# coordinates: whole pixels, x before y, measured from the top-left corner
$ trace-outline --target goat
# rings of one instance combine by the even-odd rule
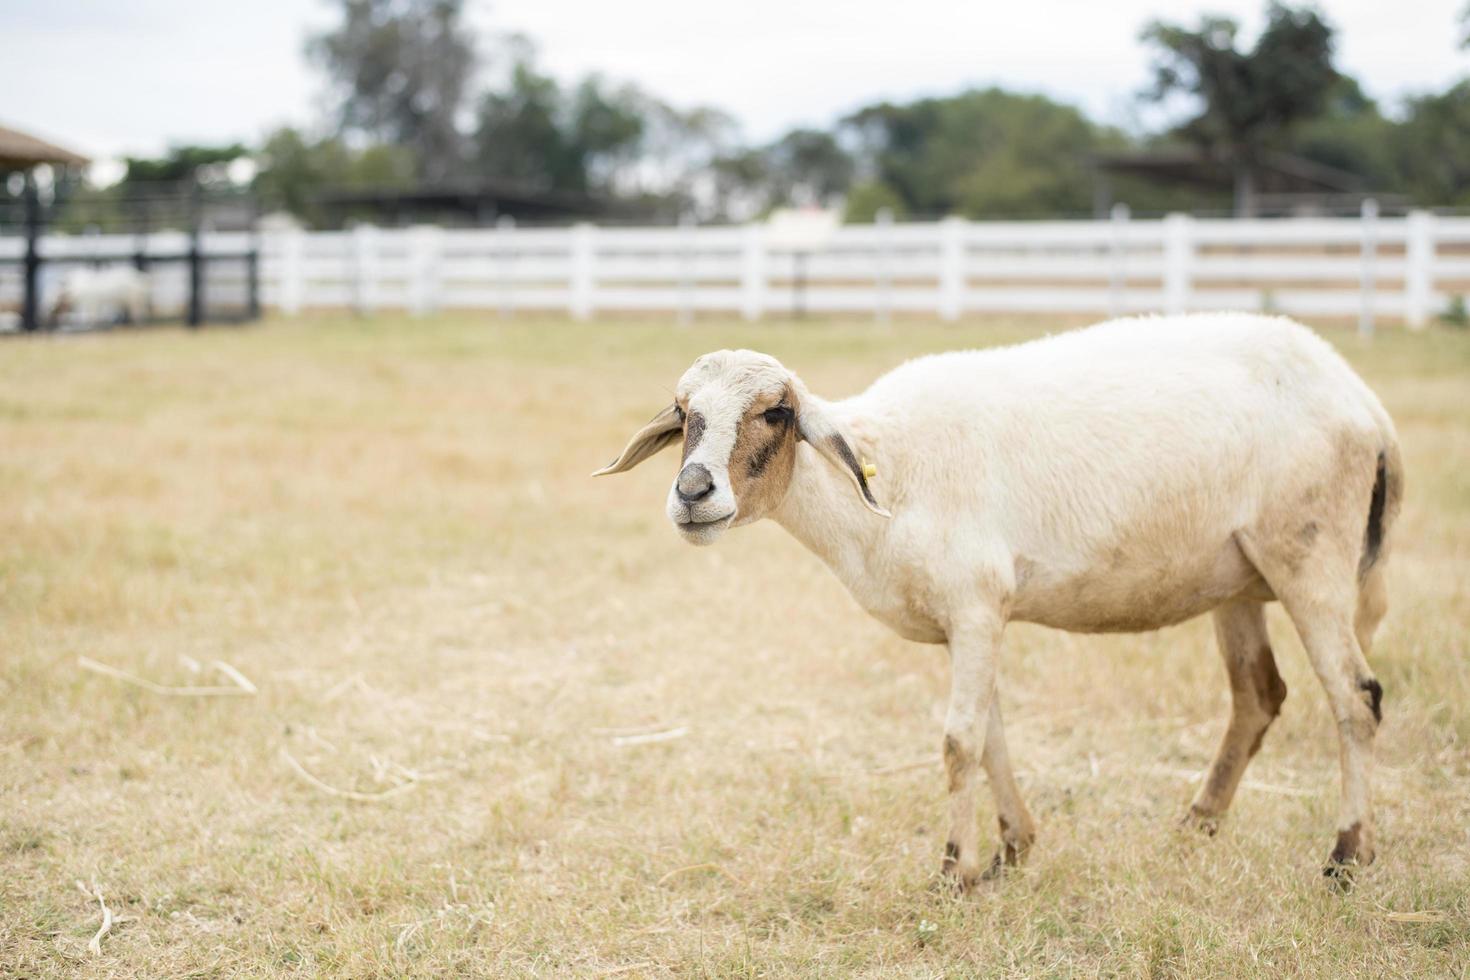
[[[1404,484],[1393,423],[1374,394],[1324,340],[1289,319],[1240,314],[1121,319],[1009,348],[930,355],[903,364],[848,401],[824,402],[773,357],[750,351],[720,351],[699,357],[679,381],[673,402],[633,436],[617,459],[593,475],[624,471],[683,437],[683,461],[667,499],[667,515],[686,541],[711,545],[729,528],[771,517],[826,563],[867,611],[907,639],[948,644],[953,675],[942,749],[948,777],[950,830],[941,872],[963,891],[1019,862],[1035,839],[1035,826],[1014,779],[995,693],[1003,629],[1013,619],[1076,632],[1146,632],[1211,612],[1233,699],[1224,739],[1185,820],[1213,834],[1286,694],[1267,636],[1263,604],[1280,600],[1298,630],[1339,725],[1342,777],[1337,839],[1323,873],[1344,888],[1375,853],[1369,785],[1383,690],[1364,659],[1386,607],[1384,563]],[[986,771],[999,817],[1000,845],[988,866],[981,861],[975,803],[980,766]]]
[[[59,323],[62,315],[73,310],[86,325],[95,326],[121,318],[134,325],[142,322],[149,309],[149,276],[142,271],[124,266],[113,266],[99,269],[77,268],[69,271],[63,280],[51,313],[52,323]]]

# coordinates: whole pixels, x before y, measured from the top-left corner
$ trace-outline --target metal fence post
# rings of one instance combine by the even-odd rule
[[[28,173],[24,177],[23,197],[25,248],[23,263],[23,293],[21,322],[23,330],[32,331],[39,329],[40,317],[39,275],[41,260],[40,256],[41,206],[34,177]]]
[[[1411,329],[1423,329],[1430,320],[1433,286],[1433,268],[1436,256],[1435,223],[1433,213],[1417,209],[1408,214],[1406,229],[1405,319]]]
[[[1188,214],[1173,213],[1166,216],[1163,223],[1164,237],[1164,270],[1163,287],[1165,312],[1171,314],[1184,313],[1189,307],[1194,246],[1193,239],[1192,219]]]
[[[743,234],[741,270],[741,311],[744,318],[749,321],[758,320],[764,313],[766,285],[766,256],[763,225],[751,223],[745,226]]]
[[[588,320],[594,311],[595,269],[595,226],[582,222],[571,229],[571,261],[569,311],[576,320]]]
[[[938,312],[942,319],[949,321],[957,320],[962,313],[964,302],[966,269],[965,256],[965,232],[968,224],[963,217],[951,216],[940,222],[940,256]]]
[[[202,242],[202,189],[196,177],[191,183],[189,191],[189,294],[186,323],[190,328],[197,328],[203,324],[205,309],[205,291],[204,258]]]
[[[878,209],[875,215],[875,232],[876,238],[875,261],[875,319],[877,323],[886,325],[891,321],[893,301],[893,287],[891,263],[891,237],[893,221],[893,210],[887,206]]]
[[[1379,205],[1375,199],[1369,198],[1362,201],[1360,222],[1361,230],[1360,310],[1358,332],[1363,339],[1371,339],[1374,333],[1374,322],[1376,282],[1376,263]]]
[[[1128,225],[1131,215],[1130,207],[1125,203],[1119,202],[1112,206],[1110,214],[1111,221],[1109,246],[1110,268],[1109,293],[1109,315],[1114,318],[1126,312],[1126,268]]]

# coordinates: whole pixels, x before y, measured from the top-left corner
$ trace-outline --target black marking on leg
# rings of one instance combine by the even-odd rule
[[[1382,695],[1382,687],[1376,679],[1370,679],[1360,683],[1360,688],[1369,695],[1370,706],[1376,723],[1381,723],[1382,717],[1381,707]]]
[[[1377,467],[1365,532],[1363,556],[1360,561],[1359,576],[1363,576],[1373,565],[1379,556],[1383,539],[1383,520],[1386,503],[1386,457],[1384,452],[1380,451],[1377,457]]]
[[[959,848],[956,842],[951,840],[946,842],[945,847],[945,856],[942,865],[942,869],[944,873],[950,873],[957,864],[959,859]]]

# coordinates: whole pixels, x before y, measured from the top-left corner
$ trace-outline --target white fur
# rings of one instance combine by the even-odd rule
[[[1285,319],[1233,314],[1120,320],[1010,348],[940,354],[905,363],[853,398],[829,403],[816,398],[772,357],[743,350],[701,357],[680,382],[677,396],[706,415],[707,430],[689,458],[715,474],[714,497],[688,509],[671,492],[668,513],[688,539],[709,544],[729,526],[767,515],[741,513],[725,468],[741,419],[757,398],[789,387],[820,431],[841,433],[858,457],[876,464],[870,488],[891,519],[859,500],[860,480],[803,436],[786,491],[768,514],[829,565],[864,608],[906,638],[950,645],[954,673],[944,752],[950,768],[952,859],[945,868],[969,884],[980,871],[973,811],[978,764],[985,767],[998,805],[1006,863],[1023,852],[1035,833],[1010,769],[994,688],[1003,626],[1014,619],[1082,632],[1151,630],[1214,610],[1235,698],[1231,726],[1193,812],[1212,821],[1222,813],[1280,702],[1256,657],[1272,663],[1259,603],[1280,599],[1295,622],[1337,718],[1343,745],[1343,786],[1338,861],[1370,861],[1373,855],[1368,782],[1379,701],[1364,654],[1383,608],[1381,571],[1363,549],[1371,496],[1377,491],[1384,532],[1397,509],[1402,480],[1395,429],[1379,401],[1329,345],[1307,329]],[[729,514],[732,519],[691,528],[688,522]],[[644,457],[628,450],[610,473]]]
[[[99,269],[81,268],[70,270],[63,280],[55,307],[56,311],[71,310],[85,323],[95,324],[108,322],[124,314],[134,324],[141,322],[147,312],[149,301],[149,282],[146,274],[134,268],[122,266],[112,266]]]

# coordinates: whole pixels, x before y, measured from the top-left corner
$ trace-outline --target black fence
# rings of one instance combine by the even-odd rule
[[[121,323],[182,322],[194,328],[211,323],[237,323],[257,319],[260,311],[260,253],[254,200],[243,193],[206,187],[194,181],[106,190],[51,188],[46,194],[29,180],[0,197],[0,329],[27,331],[54,329],[96,329]]]

